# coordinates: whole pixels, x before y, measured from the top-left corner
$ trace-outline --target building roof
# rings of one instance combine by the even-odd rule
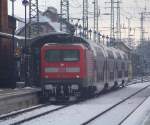
[[[115,47],[116,47],[127,53],[129,53],[133,50],[127,46],[124,42],[115,42]]]

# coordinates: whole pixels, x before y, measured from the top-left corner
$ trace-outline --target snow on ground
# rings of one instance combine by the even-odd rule
[[[134,93],[143,87],[144,87],[148,84],[150,84],[150,83],[141,83],[141,84],[129,86],[129,87],[122,89],[119,90],[114,92],[103,95],[94,99],[89,100],[85,102],[75,105],[74,105],[70,107],[53,113],[48,115],[43,116],[34,120],[25,123],[22,125],[32,125],[30,124],[39,125],[43,124],[46,125],[79,125],[86,121],[92,117],[96,115],[113,105],[130,95]],[[123,107],[126,108],[123,110],[127,110],[127,107]],[[116,114],[113,116],[116,117]],[[132,125],[131,123],[130,125]]]
[[[14,114],[18,112],[24,111],[28,109],[36,108],[40,106],[42,106],[42,104],[38,104],[40,105],[34,105],[34,106],[23,109],[10,112],[9,113],[0,115],[0,117],[2,117]]]
[[[44,107],[37,110],[33,110],[35,111],[25,113],[15,118],[6,120],[7,121],[0,121],[0,125],[9,125],[20,120],[25,119],[30,117],[41,113],[41,112],[45,112],[51,110],[61,107],[62,106],[49,105],[51,106]]]
[[[122,125],[150,125],[150,97],[135,111]]]
[[[114,108],[110,111],[104,115],[99,118],[98,118],[89,124],[90,125],[99,125],[99,123],[103,123],[103,125],[119,125],[122,120],[129,114],[133,111],[134,111],[135,108],[138,107],[139,103],[140,105],[142,101],[143,102],[147,97],[148,96],[150,96],[150,88],[148,88],[143,91],[139,93],[131,98],[127,100],[123,103]],[[129,124],[132,125],[138,125],[136,124]]]
[[[127,87],[123,89],[120,89],[116,91],[102,95],[94,99],[91,99],[76,105],[74,105],[72,106],[59,111],[57,111],[51,114],[47,115],[41,117],[25,123],[23,124],[28,125],[61,125],[78,125],[86,121],[87,120],[103,111],[109,107],[115,104],[121,100],[134,93],[140,89],[143,88],[149,84],[148,82],[146,83],[141,83],[132,85]],[[28,113],[25,113],[17,117],[12,119],[8,119],[7,121],[0,121],[0,124],[5,125],[13,124],[13,123],[18,121],[29,117],[41,113],[39,112],[44,112],[50,110],[58,108],[60,106],[51,105],[50,106],[42,108],[38,110],[33,111]]]

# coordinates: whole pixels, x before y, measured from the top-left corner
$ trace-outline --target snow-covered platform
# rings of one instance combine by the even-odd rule
[[[23,88],[9,89],[1,89],[0,87],[0,115],[6,113],[17,110],[24,108],[25,108],[38,104],[39,100],[38,99],[38,94],[40,90],[36,88],[25,87],[27,88]]]
[[[135,111],[122,125],[150,125],[150,97]]]

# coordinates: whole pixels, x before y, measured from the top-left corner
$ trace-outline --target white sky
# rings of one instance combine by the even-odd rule
[[[131,18],[131,29],[132,27],[131,34],[132,34],[134,38],[139,38],[139,28],[137,27],[140,27],[140,12],[144,10],[145,6],[145,2],[146,3],[147,11],[150,11],[150,0],[121,0],[121,25],[125,27],[126,28],[128,27],[127,17]],[[109,13],[110,11],[110,3],[107,3],[111,1],[109,0],[98,0],[99,2],[99,7],[101,11],[100,19],[99,24],[100,33],[101,32],[104,34],[109,35],[109,28],[103,28],[106,27],[110,27],[110,16],[102,15],[105,13]],[[73,17],[81,18],[82,16],[82,0],[69,0],[70,2],[70,16]],[[60,0],[39,0],[39,6],[40,10],[42,10],[46,9],[47,6],[52,6],[58,9],[58,13],[59,12]],[[15,5],[15,15],[22,17],[24,17],[24,7],[22,4],[22,0],[16,0]],[[146,28],[145,31],[148,32],[145,36],[146,38],[150,37],[150,25],[148,24],[149,22],[147,17],[144,24]],[[92,1],[94,0],[88,0],[89,2],[89,11],[92,12],[93,12],[93,6]],[[122,30],[122,36],[127,37],[128,33],[126,29],[123,29]],[[9,12],[10,16],[11,14],[11,4],[10,0],[8,0],[9,2],[8,8]],[[92,18],[90,18],[90,27],[93,27],[93,22]],[[94,16],[92,15],[89,16],[92,17]],[[114,0],[116,1],[118,0]]]

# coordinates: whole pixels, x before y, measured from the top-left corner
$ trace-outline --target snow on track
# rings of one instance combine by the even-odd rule
[[[39,109],[29,112],[25,113],[14,118],[10,118],[10,119],[4,121],[0,121],[0,125],[9,125],[24,119],[26,119],[32,116],[34,116],[43,112],[45,112],[49,110],[53,110],[58,108],[63,106],[59,106],[51,105],[49,106],[43,107]]]
[[[124,125],[150,125],[150,96],[135,112],[123,123],[121,124]]]
[[[88,100],[79,104],[74,105],[59,111],[43,116],[28,122],[23,123],[23,125],[32,125],[30,124],[37,125],[42,125],[40,124],[47,125],[60,125],[58,124],[65,125],[77,125],[81,124],[91,118],[103,111],[107,109],[113,105],[136,92],[142,88],[143,88],[150,84],[150,83],[146,82],[147,83],[141,83],[132,85],[120,90],[109,93],[93,99]],[[124,107],[122,108],[126,108],[128,107]],[[116,116],[115,114],[114,117]]]
[[[98,118],[88,124],[89,125],[99,125],[99,123],[103,123],[103,125],[119,125],[123,122],[122,121],[126,120],[126,118],[129,114],[130,117],[130,113],[131,113],[137,109],[135,108],[137,108],[146,100],[149,95],[150,97],[150,87],[146,89],[134,96],[124,102],[111,110],[105,114]],[[131,125],[138,125],[136,124],[128,124]]]

